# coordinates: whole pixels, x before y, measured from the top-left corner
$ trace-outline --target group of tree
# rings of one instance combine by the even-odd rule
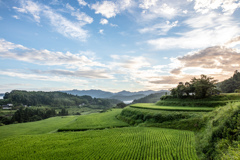
[[[224,80],[224,81],[219,83],[218,85],[220,89],[223,93],[227,93],[240,92],[240,72],[239,72],[236,70],[233,75],[233,76],[228,79]]]
[[[0,122],[4,124],[20,123],[29,122],[38,121],[44,119],[45,119],[56,116],[66,116],[68,115],[68,111],[64,108],[57,114],[58,113],[54,110],[56,109],[44,108],[46,109],[39,108],[35,109],[31,108],[27,108],[21,107],[16,111],[10,119],[5,117],[0,117]]]
[[[217,80],[213,80],[215,79],[211,77],[207,77],[206,75],[201,75],[201,77],[199,78],[192,78],[190,82],[184,82],[186,83],[180,82],[176,88],[171,89],[171,95],[174,97],[180,98],[187,97],[191,96],[195,98],[204,98],[220,92],[220,91],[216,89],[216,85]]]
[[[115,100],[103,99],[97,98],[93,98],[90,96],[79,96],[71,95],[66,93],[58,92],[47,92],[37,91],[39,92],[32,91],[30,92],[18,90],[14,90],[9,93],[5,93],[4,100],[14,104],[15,106],[18,105],[38,106],[45,105],[58,108],[62,107],[73,106],[78,106],[83,104],[86,106],[97,105],[104,108],[108,108],[112,107],[121,101]]]

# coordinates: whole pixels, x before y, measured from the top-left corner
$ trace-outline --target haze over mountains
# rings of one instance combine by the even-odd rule
[[[73,89],[75,90],[60,91],[62,92],[74,95],[82,96],[84,95],[88,95],[92,97],[99,98],[116,99],[123,101],[130,101],[136,99],[142,98],[148,95],[155,93],[166,92],[170,92],[166,90],[155,91],[151,90],[135,92],[131,92],[123,90],[123,91],[115,93],[111,92],[104,91],[100,90],[81,90]]]

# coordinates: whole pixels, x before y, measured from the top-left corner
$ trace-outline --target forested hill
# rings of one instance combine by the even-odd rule
[[[99,106],[99,108],[108,108],[112,107],[116,104],[122,102],[118,100],[108,99],[93,98],[90,96],[76,96],[65,93],[59,92],[47,92],[37,91],[39,92],[32,91],[30,92],[18,90],[14,90],[9,93],[5,93],[4,99],[14,104],[15,105],[20,105],[37,106],[46,105],[52,107],[74,106],[76,106],[83,105],[91,107],[92,105]]]
[[[160,100],[160,97],[164,95],[165,95],[166,92],[160,92],[162,93],[157,93],[151,94],[142,98],[138,99],[133,101],[132,103],[155,103]]]
[[[223,93],[227,93],[240,92],[240,72],[237,71],[237,69],[234,73],[234,75],[228,79],[224,80],[224,81],[217,84],[217,85],[219,88]]]

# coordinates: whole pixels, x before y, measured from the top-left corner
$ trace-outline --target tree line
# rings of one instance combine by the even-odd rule
[[[63,108],[57,115],[57,113],[55,109],[51,109],[47,108],[45,109],[39,108],[35,109],[31,108],[20,107],[13,115],[10,119],[5,117],[0,117],[0,122],[4,124],[21,123],[27,122],[31,122],[40,120],[45,119],[56,116],[64,116],[68,115],[68,111],[67,110]]]

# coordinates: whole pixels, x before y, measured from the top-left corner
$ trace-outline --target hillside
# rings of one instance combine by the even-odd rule
[[[154,93],[139,99],[135,99],[132,103],[154,103],[158,101],[159,101],[160,97],[163,97],[161,96],[166,95],[164,94],[169,92],[161,92],[159,93]]]
[[[233,76],[217,84],[218,88],[224,93],[233,93],[237,91],[238,88],[240,91],[240,72],[239,72],[236,70],[233,75]]]

